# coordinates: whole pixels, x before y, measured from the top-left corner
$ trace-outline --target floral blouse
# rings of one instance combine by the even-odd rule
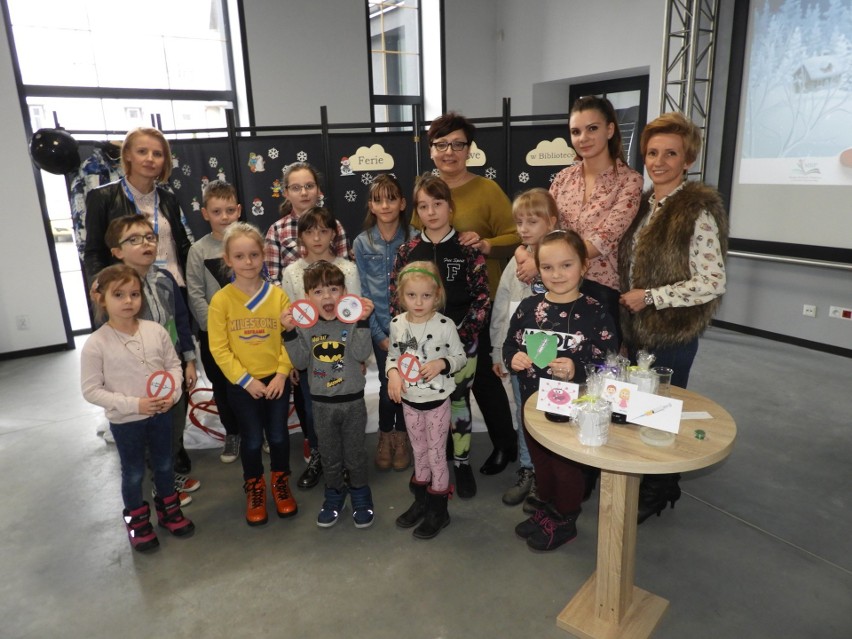
[[[637,214],[643,186],[643,177],[618,159],[615,166],[608,169],[598,176],[593,190],[584,204],[585,182],[582,160],[559,172],[551,184],[550,193],[556,201],[560,214],[560,228],[574,230],[601,253],[590,261],[585,277],[613,289],[620,288],[617,267],[619,241]]]

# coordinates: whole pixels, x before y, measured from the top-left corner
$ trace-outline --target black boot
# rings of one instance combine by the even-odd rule
[[[450,522],[450,517],[447,511],[447,507],[449,495],[449,489],[441,493],[434,493],[430,487],[426,493],[426,509],[425,516],[422,523],[413,531],[413,536],[419,539],[431,539],[438,535],[441,529],[447,526]]]
[[[640,485],[639,494],[638,515],[637,520],[639,525],[653,514],[659,516],[669,502],[672,508],[681,495],[681,490],[678,483],[681,474],[664,474],[660,475],[648,475],[644,477]]]
[[[402,514],[396,520],[396,525],[401,528],[410,528],[416,526],[423,518],[426,513],[426,496],[428,483],[419,483],[412,477],[410,484],[411,491],[414,495],[414,503]]]
[[[584,492],[582,500],[584,502],[590,498],[595,488],[598,478],[600,475],[600,469],[590,466],[582,465],[582,469],[584,480]]]

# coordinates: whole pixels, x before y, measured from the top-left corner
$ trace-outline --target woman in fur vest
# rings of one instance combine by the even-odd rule
[[[667,113],[650,122],[641,133],[640,147],[653,188],[644,193],[637,216],[621,240],[619,255],[619,269],[621,284],[621,321],[625,345],[632,357],[641,348],[656,355],[655,365],[673,368],[672,384],[687,387],[690,369],[698,349],[698,339],[709,323],[726,288],[725,262],[728,237],[728,221],[719,192],[705,184],[685,180],[686,172],[696,159],[701,148],[701,137],[697,127],[680,113]],[[640,488],[639,523],[654,513],[660,514],[667,502],[673,505],[680,496],[679,475],[655,475],[644,478]]]

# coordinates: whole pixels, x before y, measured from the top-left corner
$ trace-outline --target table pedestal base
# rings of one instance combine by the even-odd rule
[[[598,615],[598,607],[595,601],[596,587],[596,574],[593,574],[581,588],[574,597],[557,617],[557,626],[583,639],[646,639],[651,635],[668,607],[669,602],[665,599],[633,586],[631,603],[619,623],[610,622]]]

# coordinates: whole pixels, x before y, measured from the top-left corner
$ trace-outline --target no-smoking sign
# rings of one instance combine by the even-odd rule
[[[150,375],[147,381],[147,393],[150,398],[166,399],[170,398],[175,391],[175,380],[172,374],[164,370],[156,371]]]
[[[305,329],[310,328],[316,324],[318,320],[318,310],[311,302],[305,299],[294,301],[291,307],[291,311],[294,323],[298,326]]]
[[[400,357],[397,367],[401,377],[406,381],[410,383],[416,383],[421,377],[421,363],[417,357],[409,352]]]

